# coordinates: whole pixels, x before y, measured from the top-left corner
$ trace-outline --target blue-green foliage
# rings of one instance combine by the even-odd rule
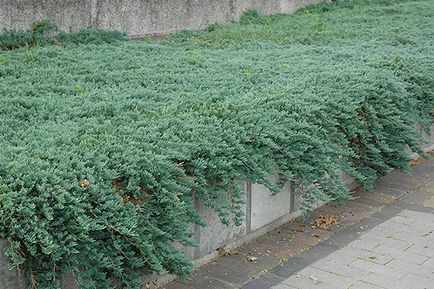
[[[428,129],[432,124],[434,97],[434,38],[431,21],[434,16],[434,1],[408,2],[364,5],[349,12],[344,4],[331,4],[329,9],[310,8],[295,15],[270,17],[270,21],[216,26],[208,32],[201,32],[202,38],[171,40],[165,43],[125,42],[114,45],[46,46],[0,53],[0,237],[8,241],[7,251],[11,266],[21,268],[37,288],[59,288],[59,275],[64,272],[73,272],[82,288],[114,288],[116,283],[125,288],[136,288],[141,274],[167,271],[184,277],[191,271],[191,264],[173,244],[191,245],[188,226],[202,222],[194,208],[194,200],[202,201],[217,212],[224,223],[239,222],[243,214],[241,181],[248,180],[266,185],[276,193],[280,188],[266,181],[268,176],[277,172],[285,179],[294,179],[302,190],[303,206],[307,211],[315,200],[338,200],[351,197],[339,178],[339,170],[347,171],[369,189],[378,176],[393,168],[406,169],[409,160],[404,151],[407,145],[417,151],[422,141],[414,129],[419,123]],[[301,35],[290,24],[298,20],[317,24],[320,18],[328,35],[306,32],[306,41],[299,41]],[[252,38],[224,37],[232,29],[235,36],[241,28]],[[353,24],[343,33],[342,21]],[[368,20],[375,11],[375,28]],[[281,34],[285,41],[276,41]],[[404,38],[412,42],[396,40]]]
[[[126,34],[118,31],[110,31],[95,29],[83,29],[77,32],[67,33],[59,30],[59,28],[56,22],[49,20],[44,20],[33,23],[31,30],[5,30],[0,33],[0,50],[11,50],[23,47],[33,47],[41,45],[78,44],[92,44],[113,43],[126,40]]]

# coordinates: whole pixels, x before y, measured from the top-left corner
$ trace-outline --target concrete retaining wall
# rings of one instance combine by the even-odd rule
[[[174,32],[184,29],[202,29],[213,23],[220,23],[239,19],[243,12],[249,9],[254,9],[265,15],[281,13],[291,13],[304,6],[322,1],[324,0],[121,0],[0,0],[0,29],[6,28],[11,29],[29,28],[36,21],[47,19],[54,20],[60,24],[61,28],[67,31],[74,31],[83,28],[91,28],[112,29],[124,31],[132,37],[138,37],[147,34],[158,34]]]

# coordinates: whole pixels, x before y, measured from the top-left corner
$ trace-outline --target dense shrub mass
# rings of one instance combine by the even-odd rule
[[[5,30],[0,33],[0,50],[11,50],[23,47],[33,47],[43,45],[52,45],[81,44],[92,44],[113,43],[127,40],[125,33],[117,31],[110,31],[95,29],[83,29],[77,32],[69,33],[62,31],[60,31],[56,22],[48,20],[43,20],[33,24],[32,29],[28,30]]]
[[[265,184],[277,193],[280,187],[267,182],[267,175],[278,172],[283,180],[294,179],[301,189],[304,209],[308,210],[315,200],[339,200],[351,196],[340,181],[339,170],[347,171],[367,188],[382,174],[393,168],[406,169],[408,161],[405,146],[417,151],[423,141],[415,129],[419,123],[428,129],[432,124],[434,97],[434,4],[433,0],[405,1],[365,1],[341,2],[311,7],[291,16],[261,17],[250,11],[239,24],[215,25],[203,32],[186,32],[176,35],[161,43],[151,41],[24,48],[0,53],[0,237],[6,239],[10,265],[23,270],[35,288],[59,288],[59,275],[64,272],[72,272],[82,288],[136,288],[141,274],[169,271],[183,277],[191,271],[191,264],[173,244],[193,245],[187,230],[192,223],[202,223],[194,207],[193,200],[200,200],[217,212],[225,223],[238,222],[243,214],[241,208],[243,191],[239,184],[243,179]]]

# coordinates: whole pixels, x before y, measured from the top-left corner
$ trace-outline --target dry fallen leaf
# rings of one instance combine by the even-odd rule
[[[244,258],[244,263],[251,262],[255,262],[259,259],[257,257],[251,256],[249,255]]]
[[[411,166],[414,166],[418,164],[422,163],[423,159],[420,157],[417,158],[410,161],[410,163]]]
[[[337,215],[333,214],[329,214],[327,215],[321,215],[315,220],[311,223],[311,227],[314,229],[318,228],[325,229],[329,228],[330,226],[338,224],[339,218]]]
[[[80,187],[84,187],[84,188],[89,186],[92,184],[86,179],[82,180],[79,182]]]
[[[313,280],[316,285],[323,283],[321,282],[323,281],[321,281],[317,278],[313,276],[310,276],[310,279]]]
[[[230,256],[239,254],[241,251],[241,249],[239,248],[231,249],[227,249],[223,247],[221,247],[217,249],[219,256]]]

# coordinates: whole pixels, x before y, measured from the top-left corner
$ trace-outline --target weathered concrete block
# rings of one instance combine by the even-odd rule
[[[281,192],[275,195],[272,195],[269,189],[262,185],[256,184],[252,184],[251,193],[251,214],[250,218],[251,222],[250,226],[250,230],[253,231],[278,219],[290,213],[290,182],[287,182],[284,186]],[[278,176],[273,176],[269,179],[277,184],[278,181]]]
[[[184,252],[188,258],[192,260],[195,259],[196,249],[196,247],[189,246],[185,246],[179,243],[175,243],[174,246]],[[191,234],[192,232],[192,239],[193,241],[197,241],[198,229],[199,226],[195,224],[193,224],[189,226],[188,230]]]
[[[17,271],[15,270],[8,270],[8,261],[7,257],[4,253],[5,245],[4,246],[4,241],[0,241],[0,289],[25,289],[27,288],[26,283],[23,277],[19,275]]]
[[[216,213],[212,210],[204,205],[200,202],[197,203],[197,208],[200,214],[204,219],[207,224],[206,228],[198,226],[196,234],[197,242],[199,245],[196,249],[195,257],[198,258],[202,256],[206,255],[213,251],[238,238],[246,233],[246,217],[240,226],[231,225],[228,226],[221,223],[220,219]],[[246,207],[244,204],[244,211],[246,211]]]
[[[66,273],[62,275],[62,289],[79,289],[79,287],[72,273]]]
[[[331,0],[324,0],[320,1],[316,0],[281,0],[280,6],[281,8],[281,13],[292,13],[306,6],[316,4],[314,3],[327,2],[331,2]]]
[[[357,181],[353,178],[347,173],[345,172],[341,172],[341,179],[342,183],[350,189],[352,190],[356,188],[358,186]]]

